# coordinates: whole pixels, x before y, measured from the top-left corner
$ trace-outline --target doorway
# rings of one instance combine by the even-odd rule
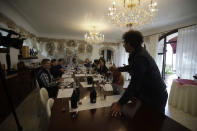
[[[159,59],[156,59],[161,62],[157,62],[159,68],[163,79],[166,80],[166,79],[170,79],[170,81],[174,78],[177,78],[176,73],[176,49],[178,33],[178,30],[174,30],[170,32],[165,34],[159,38],[159,45],[157,50],[159,50],[158,55],[157,53]],[[168,82],[170,83],[172,82]]]

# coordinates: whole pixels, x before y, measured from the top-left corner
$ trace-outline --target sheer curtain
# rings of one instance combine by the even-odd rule
[[[115,62],[114,60],[116,67],[122,67],[124,63],[125,64],[128,65],[128,60],[129,54],[127,53],[126,52],[123,46],[123,44],[120,44],[118,48],[117,54],[115,56]],[[127,73],[122,73],[124,77],[125,80],[128,80],[129,78],[129,74]]]
[[[146,49],[149,53],[155,60],[156,56],[156,52],[158,43],[159,35],[150,35],[152,36],[144,37],[144,43],[146,47]]]
[[[159,41],[161,42],[157,41],[159,40],[159,34],[155,35],[149,36],[148,37],[144,37],[144,43],[146,47],[146,49],[149,53],[154,59],[160,71],[161,74],[162,70],[163,56],[164,55],[158,55],[158,53],[163,53],[163,50],[164,40]]]
[[[181,29],[178,30],[177,51],[176,49],[176,72],[178,76],[184,79],[193,79],[192,75],[197,74],[197,25],[194,26],[193,26]]]
[[[156,51],[156,56],[155,60],[158,67],[160,71],[160,73],[162,73],[162,69],[163,59],[163,55],[158,55],[158,53],[163,53],[164,41],[164,40],[163,38],[160,42],[159,40]]]

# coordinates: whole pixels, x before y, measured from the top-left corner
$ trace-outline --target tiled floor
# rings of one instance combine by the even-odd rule
[[[23,131],[39,131],[39,117],[38,117],[36,112],[37,110],[36,94],[36,90],[34,90],[24,101],[16,110],[21,124],[23,127]],[[166,115],[170,117],[176,121],[180,123],[186,127],[194,131],[197,131],[197,116],[195,117],[176,109],[175,108],[170,106],[167,103],[166,110]],[[10,115],[0,126],[0,131],[17,131],[16,125],[14,119],[12,115]],[[172,82],[172,79],[177,77],[174,75],[169,75],[171,76],[167,76],[166,81],[168,88],[167,87],[168,92],[170,91],[170,87]],[[129,82],[127,81],[125,81],[125,86],[126,88]]]
[[[20,122],[23,128],[23,131],[39,131],[38,124],[39,126],[39,117],[37,115],[37,107],[36,94],[36,90],[34,90],[21,104],[16,110],[16,112],[18,116]],[[0,131],[17,131],[17,127],[15,123],[13,115],[11,114],[0,126]]]

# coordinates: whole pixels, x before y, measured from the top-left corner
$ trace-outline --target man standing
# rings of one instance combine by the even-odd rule
[[[49,59],[43,59],[41,63],[42,65],[42,66],[38,73],[37,78],[39,84],[42,89],[43,87],[47,89],[49,96],[50,97],[56,97],[58,89],[57,86],[58,82],[60,82],[63,80],[61,79],[57,80],[59,81],[55,81],[50,73],[51,64]]]
[[[165,107],[168,95],[166,90],[166,86],[162,78],[161,77],[159,70],[154,60],[149,54],[142,46],[143,41],[143,37],[141,33],[137,31],[132,30],[127,32],[123,35],[124,45],[125,51],[129,53],[129,57],[128,61],[129,65],[122,67],[117,68],[115,67],[111,68],[112,72],[113,71],[117,70],[123,72],[127,72],[130,74],[131,78],[130,83],[124,94],[122,96],[118,102],[113,103],[111,110],[112,110],[112,116],[117,116],[120,112],[121,107],[125,104],[130,100],[134,98],[138,100],[144,105],[148,106],[155,110],[160,112],[165,113]]]

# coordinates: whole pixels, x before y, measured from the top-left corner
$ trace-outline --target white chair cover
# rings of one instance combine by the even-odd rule
[[[54,99],[50,98],[51,99],[48,99],[46,108],[48,119],[49,120],[50,120],[51,114],[51,110],[54,103]]]
[[[35,93],[35,100],[37,104],[37,116],[39,117],[41,114],[40,110],[41,112],[41,107],[40,94],[40,87],[37,80],[36,81],[36,82],[35,86],[36,84]]]
[[[41,103],[44,108],[46,108],[46,105],[47,101],[49,98],[47,90],[45,88],[41,88],[40,91],[40,97]]]
[[[40,109],[39,107],[40,111],[40,121],[39,126],[40,130],[45,131],[47,131],[48,127],[48,122],[47,118],[46,105],[49,98],[47,90],[45,88],[41,88],[40,91]]]

